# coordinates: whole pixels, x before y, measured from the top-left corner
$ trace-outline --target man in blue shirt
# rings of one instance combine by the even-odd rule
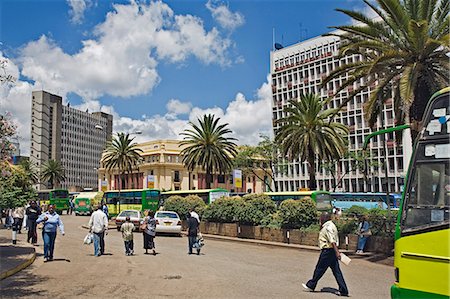
[[[44,243],[44,261],[49,261],[53,260],[54,247],[57,231],[58,226],[63,236],[65,235],[64,226],[58,214],[54,210],[54,205],[48,205],[48,211],[40,215],[36,222],[39,223],[43,222],[44,224],[42,232]]]
[[[105,202],[103,202],[102,206],[102,210],[107,217],[108,219],[109,217],[109,213],[108,208]]]

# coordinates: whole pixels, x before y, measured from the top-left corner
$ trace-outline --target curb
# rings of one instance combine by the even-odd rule
[[[33,253],[29,255],[25,262],[17,266],[12,269],[0,273],[0,280],[2,280],[13,275],[29,266],[30,265],[35,261],[36,257],[36,251],[34,247],[33,249]]]

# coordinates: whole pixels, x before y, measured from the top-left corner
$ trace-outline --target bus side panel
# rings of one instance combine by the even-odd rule
[[[446,296],[450,296],[449,283],[450,275],[449,277],[450,268],[449,253],[450,229],[444,229],[442,230],[401,237],[395,243],[395,256],[394,263],[399,272],[399,282],[393,286],[402,289],[418,290],[418,292],[433,293]],[[429,257],[439,257],[442,259],[433,259]],[[392,297],[395,298],[411,298],[409,297]],[[408,256],[409,253],[417,256]]]

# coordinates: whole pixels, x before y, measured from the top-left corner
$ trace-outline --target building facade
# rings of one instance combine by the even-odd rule
[[[279,128],[275,121],[285,116],[283,110],[291,99],[299,99],[301,94],[310,93],[318,94],[323,99],[331,97],[348,76],[346,74],[329,82],[325,87],[321,88],[322,80],[338,67],[344,64],[359,61],[363,58],[359,55],[350,55],[340,59],[338,55],[340,44],[340,38],[333,36],[313,38],[282,49],[271,52],[270,63],[272,86],[272,116],[274,133]],[[343,159],[337,162],[335,176],[339,178],[345,174],[344,178],[336,190],[348,192],[377,192],[386,191],[387,186],[383,164],[386,158],[385,148],[387,152],[387,170],[389,192],[401,192],[411,151],[411,142],[408,134],[404,133],[402,142],[396,143],[394,134],[386,135],[386,140],[379,136],[372,140],[369,145],[370,160],[376,163],[369,169],[367,179],[356,167],[352,169],[350,159]],[[364,106],[375,86],[368,86],[362,92],[353,97],[333,120],[345,124],[349,129],[348,141],[349,151],[355,151],[362,150],[365,137],[372,132],[364,118]],[[292,191],[307,187],[309,178],[307,163],[296,160],[288,163],[287,171],[278,171],[275,178],[279,191]],[[395,126],[393,106],[393,102],[391,98],[385,104],[376,124],[375,131]],[[332,175],[316,163],[317,172],[316,176],[318,188],[325,190],[333,190],[336,183]],[[366,84],[365,80],[361,80],[334,96],[326,108],[337,108],[348,96],[355,89]]]
[[[102,166],[99,170],[98,186],[99,190],[118,190],[121,181],[121,189],[148,188],[155,188],[161,190],[190,190],[207,189],[205,172],[199,168],[191,172],[184,167],[182,161],[180,141],[176,140],[156,140],[138,144],[138,148],[143,149],[141,155],[143,159],[136,169],[129,173],[124,174],[120,180],[118,168],[111,171],[106,169]],[[242,182],[242,188],[235,188],[233,184],[233,178],[231,174],[214,174],[211,188],[223,188],[235,192],[260,193],[266,191],[264,182],[253,175],[244,176]]]
[[[107,141],[111,139],[112,131],[112,115],[101,112],[90,113],[78,110],[62,104],[62,97],[43,91],[32,91],[31,147],[30,160],[40,169],[50,159],[59,161],[65,170],[66,179],[60,186],[74,191],[86,188],[97,188],[97,172],[101,155],[106,145]],[[39,182],[37,189],[46,189],[50,186],[45,182]]]

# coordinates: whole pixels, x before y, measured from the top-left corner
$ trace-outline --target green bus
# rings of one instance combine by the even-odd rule
[[[74,196],[73,200],[74,206],[74,212],[76,216],[83,215],[89,215],[93,212],[94,206],[99,203],[98,202],[94,202],[94,199],[98,192],[82,192]]]
[[[119,191],[117,190],[105,191],[103,195],[102,201],[106,203],[108,210],[109,216],[116,216],[123,210],[137,210],[141,211],[148,210],[157,211],[160,205],[160,191],[157,189],[128,189]]]
[[[66,213],[69,209],[69,197],[70,199],[69,193],[67,189],[55,189],[51,190],[41,190],[37,191],[39,200],[41,206],[45,211],[49,204],[55,205],[55,210],[58,214],[62,214],[65,209]]]
[[[217,199],[221,197],[227,197],[231,194],[228,190],[220,188],[215,188],[217,189],[209,189],[187,190],[179,190],[162,192],[161,194],[162,198],[162,202],[164,202],[168,197],[173,196],[177,196],[186,197],[190,195],[196,195],[200,197],[206,204],[209,204],[213,202]]]
[[[310,197],[316,204],[317,210],[322,211],[332,211],[331,197],[330,193],[326,191],[287,191],[285,192],[268,192],[262,193],[268,196],[279,205],[283,201],[289,199],[299,200],[306,197]]]
[[[450,230],[449,226],[450,194],[450,87],[434,94],[429,101],[423,117],[424,128],[416,139],[406,179],[406,183],[400,207],[395,234],[395,251],[394,255],[395,281],[391,288],[391,298],[450,298]]]

